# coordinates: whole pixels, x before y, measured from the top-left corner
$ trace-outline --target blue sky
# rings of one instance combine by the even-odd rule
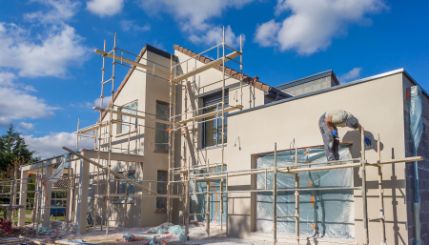
[[[117,33],[119,46],[137,53],[146,42],[171,52],[173,44],[179,44],[195,51],[201,51],[213,44],[219,37],[221,27],[226,26],[227,41],[237,46],[239,34],[245,35],[244,52],[244,69],[247,74],[259,76],[262,81],[275,85],[332,68],[343,82],[403,67],[420,83],[425,90],[429,92],[429,1],[347,0],[228,0],[195,1],[189,0],[96,0],[82,1],[60,0],[32,0],[12,1],[2,0],[0,13],[0,133],[12,124],[24,135],[32,148],[44,156],[59,152],[61,145],[73,145],[77,118],[79,117],[83,126],[93,124],[99,115],[91,109],[100,92],[100,58],[94,54],[93,49],[102,47],[103,38],[111,44],[113,33]],[[127,69],[121,68],[118,76],[120,81]]]

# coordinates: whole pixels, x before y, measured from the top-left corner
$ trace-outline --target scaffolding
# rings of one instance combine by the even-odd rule
[[[211,232],[211,205],[213,196],[220,197],[216,213],[220,213],[220,229],[228,236],[229,224],[228,200],[236,193],[271,193],[273,213],[272,218],[272,244],[278,243],[278,219],[291,218],[294,222],[295,235],[292,239],[298,244],[303,242],[300,227],[300,195],[305,192],[315,190],[322,191],[331,190],[335,188],[311,188],[300,186],[299,173],[327,170],[348,169],[359,169],[361,176],[361,186],[349,188],[361,191],[364,244],[370,244],[368,227],[367,184],[366,170],[370,168],[377,169],[378,181],[379,216],[376,220],[380,222],[382,242],[386,243],[386,223],[384,215],[383,174],[381,167],[388,164],[411,163],[423,160],[419,156],[385,160],[381,158],[380,135],[377,140],[377,160],[369,163],[365,155],[364,131],[361,127],[360,137],[360,158],[319,163],[299,162],[297,154],[299,148],[293,144],[288,150],[296,152],[289,166],[278,166],[277,154],[279,150],[275,142],[273,148],[274,159],[272,167],[256,168],[244,170],[232,171],[227,168],[228,164],[225,158],[225,137],[226,133],[225,122],[227,113],[244,109],[243,96],[244,85],[243,62],[243,42],[241,36],[238,51],[225,43],[225,31],[223,30],[221,43],[179,62],[171,55],[169,68],[143,58],[141,53],[136,55],[117,46],[115,34],[112,49],[108,51],[104,40],[103,49],[95,52],[102,56],[101,81],[101,91],[97,107],[99,118],[96,124],[82,129],[78,120],[76,149],[80,148],[82,138],[93,139],[95,158],[88,157],[74,149],[62,148],[73,155],[74,170],[77,170],[79,161],[85,161],[95,167],[89,174],[91,188],[94,192],[91,202],[94,207],[89,211],[92,221],[91,226],[98,226],[108,234],[111,228],[110,223],[117,220],[113,219],[111,209],[112,205],[122,205],[125,217],[128,211],[129,195],[136,194],[127,192],[120,194],[113,194],[111,190],[113,182],[122,182],[129,186],[138,187],[143,197],[163,197],[167,199],[166,207],[167,219],[171,223],[177,215],[175,200],[184,202],[180,207],[183,216],[179,223],[184,224],[186,236],[188,237],[191,217],[202,214],[208,237]],[[151,180],[138,180],[113,169],[114,153],[141,155],[142,132],[147,125],[147,120],[154,120],[155,115],[133,108],[125,108],[121,105],[114,105],[116,70],[117,64],[131,67],[130,72],[137,71],[147,73],[169,82],[168,174],[165,194],[153,191],[153,187],[165,181]],[[208,85],[220,84],[221,101],[211,106],[200,106],[196,109],[178,108],[182,101],[188,99],[186,93],[184,98],[178,96],[179,91],[190,91],[188,80],[212,68],[220,70],[220,79]],[[192,142],[184,142],[179,144],[178,137],[191,138],[190,132],[196,132],[199,125],[209,122],[220,120],[220,141],[216,148],[220,154],[220,161],[211,162],[206,159],[193,163],[187,156],[188,152],[202,151]],[[232,190],[228,182],[232,178],[243,177],[256,178],[257,174],[264,176],[265,186],[261,189],[253,187],[245,190]],[[294,196],[294,213],[289,217],[279,216],[277,209],[279,192],[291,192]],[[233,78],[237,80],[239,94],[235,104],[231,104],[226,101],[227,81]],[[203,213],[192,212],[190,195],[205,196]],[[279,188],[277,178],[279,174],[287,174],[293,177],[294,183],[293,188]],[[70,192],[76,193],[83,174],[73,171],[70,175]],[[235,62],[239,68],[236,76],[226,75],[226,66],[227,62]],[[125,144],[114,142],[114,136],[118,135],[118,128],[125,129]],[[35,191],[37,198],[35,207],[40,208],[42,201],[42,186],[37,185]],[[216,58],[204,63],[198,62],[201,57],[210,52],[216,52]],[[106,79],[106,58],[112,58],[110,77]],[[139,163],[126,161],[126,170],[135,169]],[[35,212],[34,223],[39,226],[41,212]],[[205,191],[193,188],[197,183],[205,183]],[[272,189],[268,189],[268,175],[273,176]],[[43,164],[36,176],[45,176]],[[76,195],[72,195],[71,206],[76,204]],[[132,55],[137,57],[134,61],[125,55]],[[106,94],[111,98],[106,107]],[[102,209],[99,213],[95,208],[96,204]],[[123,201],[117,201],[119,197],[124,197]],[[184,155],[177,157],[182,150]],[[125,218],[122,225],[127,226]],[[249,92],[249,101],[253,99]],[[110,94],[105,92],[110,87]]]
[[[190,197],[191,193],[196,191],[190,189],[190,183],[194,172],[203,169],[209,174],[211,168],[220,167],[220,173],[223,174],[226,169],[225,156],[225,118],[227,113],[243,109],[243,40],[241,35],[239,41],[239,51],[227,45],[225,41],[225,30],[222,28],[222,38],[220,43],[182,61],[175,64],[171,59],[170,84],[170,124],[172,129],[169,133],[169,170],[167,192],[168,196],[167,203],[167,215],[170,222],[172,221],[172,185],[179,183],[184,186],[181,194],[184,201],[183,206],[183,223],[185,227],[185,232],[188,237],[189,232],[190,210]],[[175,156],[175,149],[180,149],[175,139],[177,131],[186,138],[191,138],[189,131],[195,132],[199,124],[220,120],[221,126],[219,148],[221,158],[219,163],[212,163],[207,162],[194,164],[186,157],[187,152],[199,152],[197,144],[187,142],[183,144],[183,151],[185,156],[181,162]],[[189,111],[187,107],[179,113],[176,113],[177,94],[177,87],[185,92],[185,99],[192,96],[187,96],[187,91],[191,91],[191,85],[187,83],[188,79],[192,78],[211,68],[218,68],[221,72],[221,78],[209,84],[210,85],[220,84],[221,102],[211,106],[210,111],[206,112],[207,107],[199,107],[198,109]],[[237,104],[231,106],[226,99],[226,83],[227,79],[226,72],[226,62],[234,62],[238,64],[239,68],[239,100]],[[206,181],[205,221],[206,231],[210,237],[210,214],[211,192],[210,194],[211,181]],[[226,176],[219,178],[220,204],[220,227],[222,231],[224,226],[223,214],[226,213],[224,209],[224,189],[228,185]],[[214,50],[217,54],[216,58],[209,61],[203,64],[196,62],[201,57]],[[226,231],[228,231],[228,222],[226,222]]]
[[[300,243],[302,239],[300,232],[300,193],[317,189],[321,191],[331,188],[308,188],[300,186],[298,173],[326,170],[344,169],[349,168],[353,169],[358,168],[361,174],[361,186],[350,188],[361,191],[364,234],[364,244],[369,244],[367,197],[367,181],[366,174],[367,168],[377,168],[378,176],[379,216],[376,220],[380,222],[382,230],[382,241],[386,242],[386,232],[384,215],[383,174],[381,167],[386,164],[411,163],[423,160],[419,156],[400,159],[381,160],[380,135],[377,144],[378,161],[369,163],[365,158],[364,131],[362,127],[361,132],[361,149],[360,158],[319,163],[299,162],[296,156],[291,166],[285,167],[277,166],[277,143],[274,143],[274,167],[235,171],[228,170],[224,155],[225,147],[225,116],[230,112],[243,109],[243,49],[241,36],[239,50],[235,50],[225,43],[225,34],[223,30],[221,43],[180,62],[171,57],[169,68],[156,64],[149,65],[148,61],[144,64],[126,58],[113,51],[96,51],[103,57],[102,80],[102,86],[104,86],[104,63],[106,57],[113,59],[113,69],[116,62],[124,63],[139,71],[148,73],[169,81],[169,115],[169,134],[168,171],[167,194],[160,194],[147,192],[148,196],[162,196],[167,198],[167,217],[169,222],[173,221],[173,199],[183,200],[182,210],[183,218],[181,222],[185,227],[187,237],[189,233],[190,219],[193,214],[190,209],[190,194],[205,195],[204,217],[206,232],[210,237],[211,226],[210,205],[212,196],[220,194],[220,229],[225,231],[228,236],[228,212],[225,208],[231,195],[242,192],[250,193],[271,192],[273,201],[273,215],[272,240],[275,245],[278,241],[277,218],[284,218],[277,215],[277,196],[279,192],[293,192],[295,197],[295,211],[292,217],[294,221],[296,244]],[[221,78],[212,84],[221,83],[221,102],[213,106],[216,109],[206,112],[207,107],[199,107],[193,111],[186,108],[178,113],[177,101],[182,98],[177,97],[178,90],[187,90],[187,80],[212,68],[218,68],[221,72]],[[219,119],[221,120],[221,141],[218,148],[221,156],[220,162],[216,163],[207,162],[194,165],[186,158],[187,151],[198,151],[197,147],[191,147],[185,143],[179,146],[175,137],[185,137],[200,124]],[[268,173],[273,175],[273,183],[272,190],[266,189],[233,190],[227,187],[229,179],[244,176],[252,178],[259,174],[264,174],[266,183]],[[115,121],[113,114],[120,114],[111,101],[107,110],[103,110],[104,116],[109,113],[109,121],[103,120],[103,113],[100,113],[100,119],[97,125],[81,130],[77,132],[86,132],[98,128],[98,152],[102,148],[100,144],[101,140],[101,128],[107,128],[108,144],[104,144],[106,152],[112,152],[112,124],[121,123],[120,120]],[[225,100],[226,81],[232,77],[225,74],[226,63],[232,61],[239,64],[239,103],[230,106]],[[294,188],[278,188],[277,177],[280,173],[293,175],[295,183]],[[218,53],[217,58],[203,64],[196,62],[205,54],[214,50]],[[190,187],[192,182],[206,182],[206,187],[205,191],[200,192]],[[108,179],[112,172],[109,158],[106,164],[98,166],[107,173],[103,176]],[[182,159],[177,157],[176,150],[183,151],[185,155]],[[219,188],[213,191],[211,187],[215,182],[219,182]],[[149,119],[143,111],[143,116],[137,118],[144,120]],[[100,107],[103,102],[104,95],[100,94]],[[114,83],[114,75],[106,81]],[[289,149],[298,152],[296,147]],[[126,179],[123,175],[116,178]],[[112,99],[115,93],[112,88]],[[152,183],[159,183],[153,179]],[[223,213],[227,217],[225,222]],[[107,224],[106,233],[109,229]],[[91,159],[86,159],[91,163]],[[218,170],[213,173],[213,169]]]

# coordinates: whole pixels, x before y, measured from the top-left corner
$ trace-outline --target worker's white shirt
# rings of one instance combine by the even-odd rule
[[[347,119],[349,117],[349,113],[347,111],[341,110],[335,110],[326,113],[326,118],[331,118],[331,122],[335,125],[337,126],[344,127]]]

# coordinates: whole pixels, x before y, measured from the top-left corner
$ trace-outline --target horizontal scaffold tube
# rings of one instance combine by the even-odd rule
[[[284,173],[294,173],[310,171],[317,171],[339,169],[360,167],[362,163],[351,162],[353,163],[333,164],[335,165],[317,166],[313,167],[291,166],[277,167],[277,171]],[[273,167],[268,168],[261,168],[248,170],[244,170],[222,173],[224,174],[217,174],[206,176],[198,176],[200,177],[191,176],[190,180],[215,180],[224,178],[229,177],[236,177],[248,175],[258,174],[262,174],[266,172],[272,172],[276,169]],[[401,159],[396,159],[388,161],[379,162],[373,163],[368,163],[367,166],[378,166],[387,164],[402,163],[400,162],[407,163],[417,162],[423,160],[423,157],[419,156],[413,157],[408,157]]]

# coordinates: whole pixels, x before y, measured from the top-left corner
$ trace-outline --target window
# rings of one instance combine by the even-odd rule
[[[205,118],[202,127],[202,147],[206,147],[211,146],[218,145],[222,143],[222,118],[220,114],[209,117]],[[222,91],[203,97],[202,102],[203,109],[203,113],[207,113],[217,111],[221,113]],[[224,124],[224,143],[228,142],[227,141],[227,118],[225,115]],[[228,91],[225,91],[225,109],[228,105]]]
[[[169,137],[168,128],[168,124],[160,122],[156,122],[155,129],[155,151],[158,152],[168,152],[168,141]],[[159,120],[167,121],[169,118],[169,104],[165,102],[160,101],[156,101],[156,119]]]
[[[118,129],[117,127],[118,134],[127,133],[129,133],[137,128],[137,117],[130,116],[131,113],[131,115],[135,115],[137,116],[138,105],[137,101],[133,101],[119,108],[119,112],[118,117],[119,117],[121,121],[122,122],[118,124]]]
[[[158,119],[168,121],[169,119],[169,104],[165,102],[161,101],[156,101],[156,119]]]
[[[157,193],[160,194],[167,194],[167,180],[168,172],[163,170],[158,170],[157,173]],[[166,210],[166,204],[167,200],[166,197],[157,197],[156,200],[156,207],[157,211],[160,211],[165,212]]]

